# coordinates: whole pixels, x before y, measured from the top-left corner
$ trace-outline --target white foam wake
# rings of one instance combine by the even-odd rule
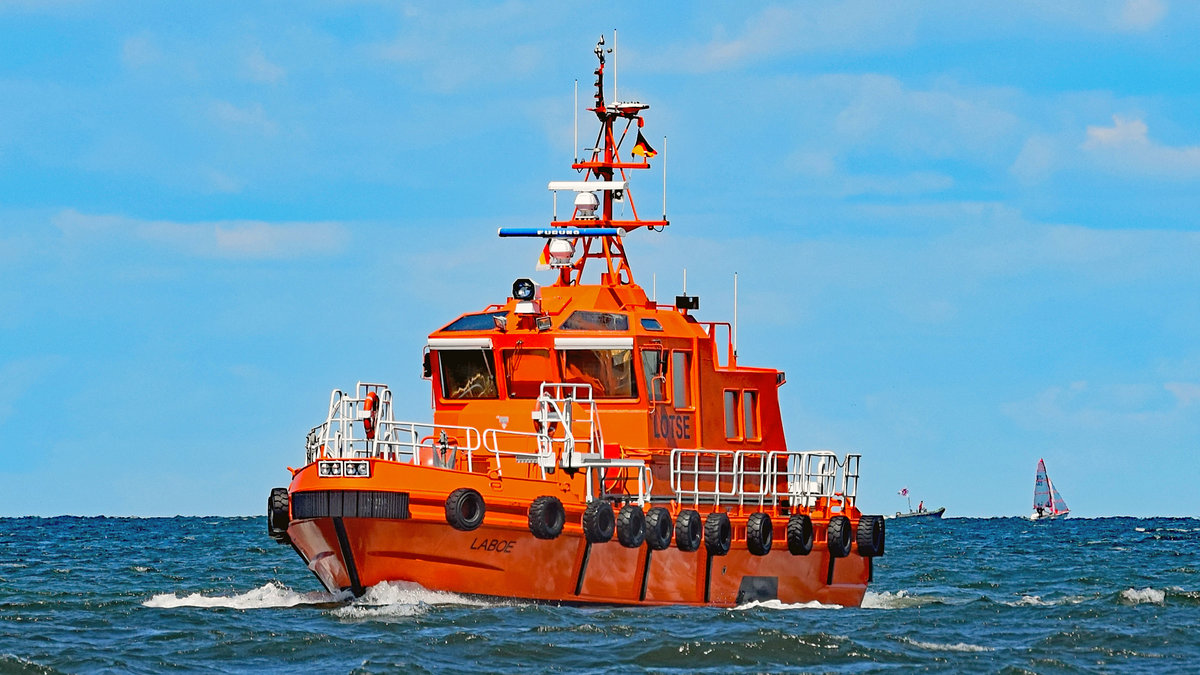
[[[382,619],[411,616],[423,613],[429,606],[446,605],[489,606],[497,604],[483,599],[442,591],[431,591],[417,584],[409,582],[383,582],[367,589],[363,596],[354,600],[351,604],[332,610],[335,616],[348,619]]]
[[[1019,601],[998,601],[1002,604],[1012,607],[1043,606],[1053,606],[1069,604],[1078,604],[1088,599],[1082,596],[1068,596],[1056,599],[1047,600],[1037,595],[1023,595]]]
[[[900,638],[901,641],[923,649],[935,651],[976,652],[987,652],[994,651],[994,648],[966,643],[938,643],[918,641],[908,638]]]
[[[274,582],[269,582],[263,586],[240,594],[208,596],[198,593],[183,595],[172,593],[155,595],[142,604],[147,607],[164,608],[194,607],[209,608],[256,609],[290,607],[305,605],[342,602],[348,599],[349,594],[334,594],[323,592],[300,593]]]
[[[1131,588],[1125,590],[1120,593],[1120,599],[1130,604],[1140,604],[1144,603],[1159,604],[1164,604],[1166,595],[1164,591],[1151,588],[1135,589]]]
[[[939,601],[939,598],[931,596],[913,596],[903,589],[893,593],[889,591],[875,592],[868,590],[865,594],[861,607],[865,609],[902,609],[930,604]]]
[[[843,605],[833,604],[825,604],[818,601],[813,601],[805,603],[783,603],[776,599],[762,601],[753,601],[733,608],[738,611],[756,608],[763,608],[777,610],[818,609],[842,609]]]

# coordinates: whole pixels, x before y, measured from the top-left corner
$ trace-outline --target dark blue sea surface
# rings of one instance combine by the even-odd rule
[[[887,555],[877,562],[875,579],[862,608],[754,604],[736,609],[565,607],[467,597],[398,584],[377,586],[357,601],[325,593],[291,549],[267,538],[264,517],[139,519],[61,517],[0,519],[0,672],[437,672],[470,670],[484,672],[1003,672],[1010,673],[1105,672],[1192,673],[1200,671],[1200,520],[1111,518],[1030,523],[1021,519],[948,519],[940,521],[888,521]]]

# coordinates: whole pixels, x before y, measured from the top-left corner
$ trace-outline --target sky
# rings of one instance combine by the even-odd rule
[[[790,448],[862,453],[859,508],[885,514],[908,508],[898,489],[950,516],[1025,516],[1030,510],[1036,463],[1042,457],[1075,516],[1200,516],[1200,168],[1200,4],[1165,0],[910,2],[691,3],[685,11],[652,3],[118,2],[0,0],[0,515],[248,515],[264,513],[267,494],[304,461],[304,433],[324,419],[330,390],[372,380],[392,385],[400,418],[430,419],[429,389],[419,372],[426,335],[457,316],[506,299],[513,279],[533,275],[539,244],[495,237],[497,226],[545,226],[553,211],[547,181],[573,179],[574,85],[589,102],[596,38],[617,32],[617,96],[647,102],[645,136],[661,153],[633,182],[633,196],[652,216],[662,209],[665,165],[668,231],[632,233],[625,241],[636,280],[666,302],[683,288],[701,298],[700,320],[730,321],[737,273],[739,363],[784,369],[781,405]],[[591,144],[595,120],[580,114],[580,146]]]

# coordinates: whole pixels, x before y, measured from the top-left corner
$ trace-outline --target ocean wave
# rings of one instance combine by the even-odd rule
[[[903,636],[899,641],[924,649],[935,651],[974,652],[987,652],[994,651],[995,648],[961,642],[952,644],[946,643],[941,643],[927,642],[915,640]]]
[[[432,591],[412,582],[383,582],[366,589],[364,594],[347,605],[333,609],[332,615],[345,619],[383,619],[408,617],[423,613],[429,606],[450,605],[481,606],[490,606],[506,603],[467,596],[445,591]]]
[[[60,671],[23,657],[9,653],[4,654],[0,654],[0,671],[7,673],[29,673],[50,674],[59,673]]]
[[[1053,606],[1071,604],[1077,604],[1085,601],[1087,598],[1080,596],[1068,596],[1049,600],[1044,599],[1037,595],[1023,595],[1020,600],[1014,601],[998,601],[1002,604],[1012,607],[1047,606]]]
[[[735,611],[739,611],[760,608],[779,610],[814,609],[842,609],[843,605],[833,604],[825,604],[818,601],[813,601],[805,603],[783,603],[776,599],[771,600],[759,601],[752,601],[746,604],[740,605],[734,608]]]
[[[155,595],[141,604],[146,607],[163,608],[197,607],[201,608],[260,609],[318,605],[343,602],[349,598],[347,593],[334,594],[323,592],[300,593],[274,582],[269,582],[263,586],[240,594],[228,595],[207,596],[197,593],[182,596],[176,593],[167,593]]]
[[[933,596],[910,595],[906,590],[901,590],[894,593],[889,591],[875,592],[867,590],[860,607],[867,609],[902,609],[944,602],[941,598]]]
[[[1123,591],[1119,594],[1119,599],[1123,602],[1129,604],[1165,604],[1166,591],[1150,588],[1136,589],[1130,588]]]

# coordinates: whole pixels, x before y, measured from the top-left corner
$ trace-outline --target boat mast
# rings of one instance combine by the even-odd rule
[[[647,148],[642,149],[643,161],[622,161],[619,148],[635,122],[634,149],[640,145],[640,128],[645,124],[640,112],[650,106],[637,102],[607,102],[604,91],[604,76],[606,64],[604,38],[602,34],[594,50],[599,62],[595,71],[596,79],[595,106],[588,109],[595,113],[600,123],[599,136],[588,160],[575,162],[571,168],[586,172],[586,181],[594,180],[599,184],[627,181],[626,170],[650,168],[649,157],[657,153]],[[573,247],[582,246],[582,254],[573,264],[561,268],[556,286],[580,285],[588,260],[604,259],[606,269],[601,276],[601,285],[613,286],[633,284],[633,278],[621,237],[617,235],[575,237]],[[625,233],[638,228],[662,228],[669,224],[665,217],[661,220],[640,220],[627,184],[623,187],[598,188],[602,193],[600,214],[580,220],[580,211],[577,207],[570,222],[561,225],[583,228],[617,228]],[[615,215],[615,203],[625,201],[632,213],[632,220],[618,220]],[[626,124],[617,136],[617,125],[623,118]]]

